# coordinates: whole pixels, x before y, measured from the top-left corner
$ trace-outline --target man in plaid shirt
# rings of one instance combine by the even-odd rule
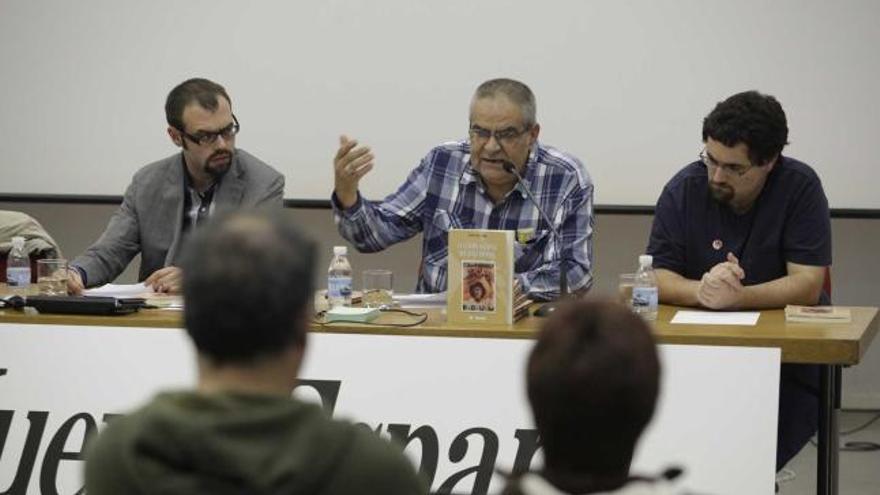
[[[549,300],[559,296],[560,259],[566,258],[569,289],[584,293],[592,284],[593,184],[581,162],[571,155],[538,142],[540,127],[535,118],[536,108],[534,95],[524,83],[508,79],[494,79],[479,85],[471,102],[469,140],[442,144],[432,149],[396,192],[377,202],[365,200],[358,192],[358,181],[373,168],[374,157],[370,149],[342,135],[334,161],[335,187],[332,199],[336,223],[341,234],[361,252],[375,252],[423,232],[422,257],[417,292],[443,292],[447,284],[447,233],[452,228],[512,230],[516,232],[515,271],[522,288],[532,299]],[[557,238],[521,187],[529,188],[560,234]],[[519,186],[516,177],[504,169],[505,164],[514,165],[524,180]]]

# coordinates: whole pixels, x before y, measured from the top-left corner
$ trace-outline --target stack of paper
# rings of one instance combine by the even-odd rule
[[[410,308],[420,308],[445,307],[447,302],[447,295],[445,291],[441,293],[425,294],[394,294],[393,297],[394,302],[400,307],[405,309]]]
[[[154,294],[153,288],[147,286],[143,283],[135,284],[106,284],[102,286],[83,291],[83,295],[88,296],[114,297],[121,298],[132,298],[136,297],[145,298],[149,297]]]
[[[85,290],[82,295],[88,296],[113,297],[122,299],[135,298],[140,298],[145,299],[148,305],[163,309],[174,310],[179,310],[183,308],[182,296],[154,292],[152,288],[142,283],[136,284],[108,284],[98,287]]]

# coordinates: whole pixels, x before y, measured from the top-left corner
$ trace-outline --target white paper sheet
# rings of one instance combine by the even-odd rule
[[[420,308],[441,307],[445,307],[447,299],[446,292],[441,293],[425,294],[394,294],[393,298],[394,302],[398,303],[401,308]]]
[[[89,296],[118,297],[118,298],[135,297],[147,297],[154,293],[153,289],[147,286],[143,283],[135,284],[108,284],[98,287],[85,290],[82,295]]]
[[[718,312],[681,310],[676,312],[671,321],[672,324],[693,324],[716,325],[735,325],[752,326],[756,325],[761,312]]]

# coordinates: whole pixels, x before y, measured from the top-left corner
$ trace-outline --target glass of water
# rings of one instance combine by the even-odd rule
[[[37,260],[37,283],[40,295],[67,295],[68,263],[66,259],[51,258]]]
[[[393,302],[393,275],[390,270],[380,269],[372,269],[363,271],[363,305],[367,307],[390,307]]]

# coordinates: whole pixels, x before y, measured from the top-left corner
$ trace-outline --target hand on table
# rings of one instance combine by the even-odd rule
[[[178,267],[172,266],[168,266],[154,272],[143,282],[147,287],[151,287],[155,292],[160,293],[179,294],[182,289],[182,270]]]
[[[70,295],[82,295],[85,288],[82,280],[81,275],[78,269],[71,267],[67,270],[67,290]]]

